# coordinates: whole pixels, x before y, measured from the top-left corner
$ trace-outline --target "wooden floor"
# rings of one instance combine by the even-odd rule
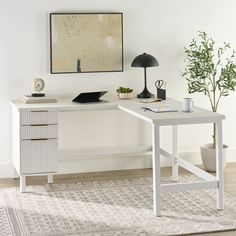
[[[141,170],[136,170],[114,171],[105,172],[89,173],[76,174],[64,175],[58,175],[54,176],[54,182],[59,183],[83,181],[88,181],[102,179],[119,179],[126,178],[152,176],[152,169],[143,169]],[[225,169],[224,173],[225,187],[225,191],[236,197],[236,163],[229,163]],[[35,177],[27,177],[27,185],[39,185],[47,183],[47,178],[43,176],[39,176]],[[0,179],[0,188],[2,187],[19,186],[19,179]],[[217,236],[236,236],[236,231],[231,231],[227,232],[212,233],[204,234],[200,235]],[[169,176],[171,173],[171,169],[167,167],[166,168],[162,168],[161,173],[162,176]],[[180,174],[188,174],[190,173],[180,167]]]

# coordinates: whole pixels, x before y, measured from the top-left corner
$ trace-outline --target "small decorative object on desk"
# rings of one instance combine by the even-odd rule
[[[132,97],[132,95],[133,89],[123,87],[119,87],[116,91],[117,91],[119,99],[131,99]]]
[[[165,82],[162,80],[157,80],[155,83],[155,85],[157,89],[157,98],[160,98],[162,100],[166,100],[166,82]]]
[[[46,97],[45,94],[46,93],[39,93],[44,89],[45,85],[44,80],[39,78],[37,78],[33,80],[32,85],[33,90],[35,93],[30,94],[32,95],[24,95],[21,99],[21,101],[27,104],[44,103],[53,103],[58,101],[54,98],[50,97]]]
[[[43,97],[46,95],[43,93],[39,93],[44,89],[45,85],[44,80],[40,78],[37,78],[33,80],[32,85],[33,90],[35,93],[30,94],[34,97]]]

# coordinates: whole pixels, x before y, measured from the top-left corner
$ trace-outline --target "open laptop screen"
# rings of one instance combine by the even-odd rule
[[[102,101],[99,99],[106,93],[108,92],[106,91],[99,91],[95,92],[90,92],[80,93],[77,97],[72,100],[74,102],[85,103],[94,102],[98,102]]]

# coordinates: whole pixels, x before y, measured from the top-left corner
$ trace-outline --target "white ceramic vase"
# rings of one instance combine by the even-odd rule
[[[201,153],[202,161],[204,166],[207,171],[215,172],[216,170],[216,149],[213,148],[213,144],[211,142],[210,144],[206,144],[202,146],[201,147]],[[228,147],[227,145],[223,145],[222,156],[222,162],[223,168],[225,168],[227,163]]]

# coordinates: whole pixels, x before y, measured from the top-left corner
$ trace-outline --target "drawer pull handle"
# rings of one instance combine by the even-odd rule
[[[32,141],[37,141],[48,140],[48,138],[42,138],[38,139],[29,139]]]
[[[32,112],[48,112],[48,110],[32,110],[34,111],[29,111]]]
[[[48,124],[31,124],[33,125],[29,125],[32,126],[48,126]]]

